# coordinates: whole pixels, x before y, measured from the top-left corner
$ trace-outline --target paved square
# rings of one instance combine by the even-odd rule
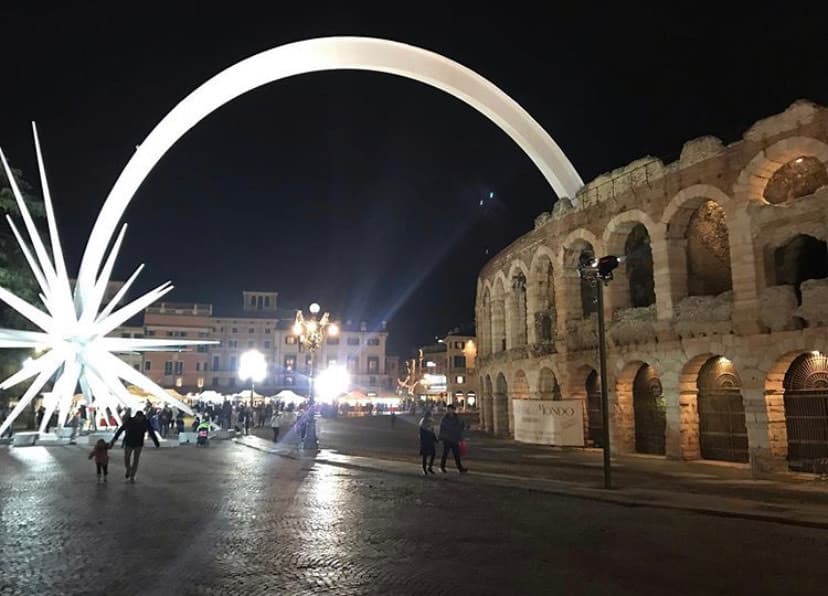
[[[413,456],[411,475],[376,473],[276,456],[230,442],[215,442],[209,447],[145,448],[135,486],[124,482],[120,448],[114,451],[107,485],[96,485],[94,464],[86,459],[87,447],[0,448],[0,594],[428,594],[736,594],[740,593],[823,594],[828,578],[826,531],[644,508],[633,508],[481,484],[472,474],[420,478]]]

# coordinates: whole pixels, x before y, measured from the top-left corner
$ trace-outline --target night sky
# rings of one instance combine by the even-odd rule
[[[732,143],[754,120],[782,111],[798,97],[828,105],[824,20],[809,2],[730,16],[693,3],[694,15],[664,10],[608,12],[592,8],[533,12],[509,2],[510,12],[480,12],[423,3],[399,4],[410,9],[360,11],[354,3],[286,3],[260,3],[269,9],[224,2],[221,11],[190,3],[114,13],[106,4],[51,10],[20,2],[0,8],[0,46],[5,63],[0,84],[0,145],[34,185],[37,181],[29,122],[37,120],[70,265],[75,270],[98,208],[135,148],[164,114],[200,83],[243,58],[287,42],[327,35],[363,35],[390,38],[439,52],[481,73],[523,105],[553,136],[586,180],[648,154],[673,161],[686,140],[709,133]],[[491,122],[454,98],[418,83],[380,74],[342,71],[305,75],[271,84],[239,98],[201,122],[166,155],[138,192],[125,216],[130,226],[115,276],[126,277],[140,261],[147,263],[140,289],[171,279],[177,286],[169,300],[213,302],[220,310],[239,307],[241,289],[277,290],[283,306],[304,306],[313,300],[347,320],[389,321],[390,351],[403,354],[455,326],[472,324],[476,275],[489,257],[532,227],[534,216],[551,208],[556,198],[527,156]]]

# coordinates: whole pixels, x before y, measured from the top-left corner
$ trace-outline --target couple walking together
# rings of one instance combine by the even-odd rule
[[[443,448],[440,465],[441,472],[446,473],[446,463],[449,451],[453,453],[456,466],[460,473],[468,472],[461,462],[460,446],[465,428],[464,422],[457,416],[454,405],[449,405],[439,427],[439,435],[434,432],[432,415],[430,411],[426,411],[419,424],[420,453],[422,457],[423,475],[433,474],[433,464],[436,454],[436,443],[440,440],[443,444]]]

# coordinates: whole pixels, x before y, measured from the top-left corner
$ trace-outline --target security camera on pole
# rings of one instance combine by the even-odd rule
[[[604,487],[608,489],[612,488],[611,475],[611,461],[607,383],[607,365],[603,286],[613,279],[613,272],[623,260],[623,257],[609,255],[597,259],[592,257],[582,258],[578,268],[579,276],[588,281],[595,290],[595,297],[598,313],[598,337],[603,433],[603,457]]]

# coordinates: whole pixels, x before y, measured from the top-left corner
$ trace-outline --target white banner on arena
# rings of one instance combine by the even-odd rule
[[[564,400],[558,401],[536,400],[513,400],[514,428],[515,440],[528,443],[564,446],[584,446],[584,433],[583,400]]]

